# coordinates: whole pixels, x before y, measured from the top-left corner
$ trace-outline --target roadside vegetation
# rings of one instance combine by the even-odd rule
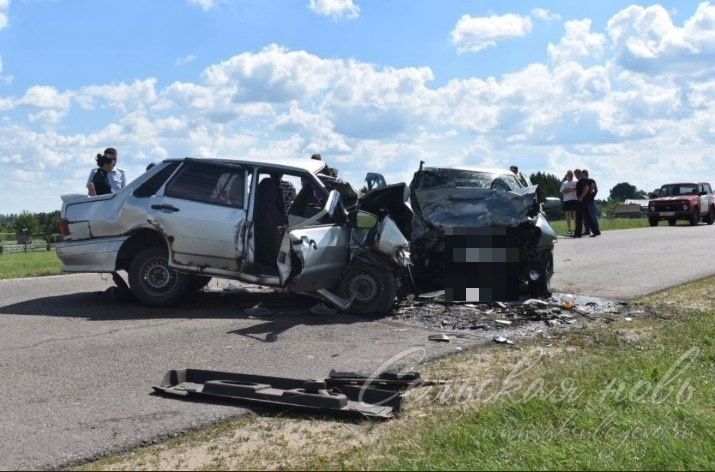
[[[388,423],[352,422],[292,416],[253,416],[227,422],[200,432],[187,433],[163,444],[142,448],[83,466],[85,470],[180,469],[374,469],[378,470],[491,469],[715,469],[715,411],[712,403],[715,393],[715,277],[645,298],[626,316],[604,317],[578,329],[520,340],[513,346],[496,345],[477,349],[427,365],[421,370],[425,378],[447,380],[447,384],[409,392],[404,416]]]
[[[0,255],[0,279],[43,276],[61,274],[61,262],[54,251],[39,251],[35,252],[4,254]]]
[[[648,218],[603,218],[599,220],[600,230],[602,231],[617,230],[641,228],[649,227]],[[557,220],[549,222],[558,235],[567,235],[567,226],[565,220]],[[688,224],[684,220],[683,222],[679,222],[679,224]],[[662,225],[667,226],[667,223],[663,222]]]

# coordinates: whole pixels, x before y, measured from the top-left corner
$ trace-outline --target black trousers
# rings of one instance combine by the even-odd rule
[[[577,201],[576,213],[575,220],[575,226],[574,237],[581,237],[583,233],[584,226],[585,214],[587,212],[586,203],[582,201]],[[588,226],[586,226],[586,233],[590,232]]]

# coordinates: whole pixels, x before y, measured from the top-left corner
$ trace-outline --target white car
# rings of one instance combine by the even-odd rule
[[[186,158],[162,162],[115,194],[92,197],[81,195],[64,195],[61,215],[63,239],[56,247],[65,272],[89,272],[110,273],[127,270],[131,290],[138,300],[149,305],[168,305],[178,302],[184,294],[204,286],[212,276],[310,294],[357,313],[385,313],[393,306],[399,283],[409,259],[407,240],[389,216],[380,216],[359,210],[346,211],[339,192],[325,187],[330,178],[320,175],[326,165],[321,161],[306,159],[259,161]],[[287,201],[285,225],[275,229],[283,234],[274,266],[258,264],[257,252],[265,242],[256,237],[256,223],[265,216],[256,210],[260,182],[272,174],[282,174],[284,181],[294,182],[293,187],[310,188],[311,198],[320,205],[294,212],[295,202]]]

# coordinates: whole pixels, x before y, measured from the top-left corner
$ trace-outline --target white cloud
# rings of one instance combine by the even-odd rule
[[[8,13],[10,5],[10,0],[0,0],[0,30],[6,28],[9,24],[9,20]]]
[[[23,97],[16,102],[17,105],[22,105],[46,109],[57,109],[64,110],[70,107],[71,92],[60,92],[55,88],[51,86],[45,86],[37,85],[29,88],[25,93]]]
[[[549,9],[541,8],[535,8],[531,10],[531,15],[536,18],[541,20],[548,21],[556,21],[561,20],[561,16],[559,14],[551,12]]]
[[[532,31],[533,25],[532,20],[527,16],[522,16],[510,13],[501,16],[495,15],[484,17],[476,17],[466,14],[461,17],[451,33],[452,41],[460,53],[467,52],[479,52],[487,48],[495,46],[497,42],[508,39],[526,36]]]
[[[608,22],[607,29],[613,44],[615,58],[620,65],[634,70],[653,74],[713,71],[715,64],[715,6],[706,1],[699,4],[695,13],[680,27],[674,24],[670,13],[660,5],[653,5],[645,8],[637,5],[632,5],[613,16]]]
[[[318,15],[331,17],[333,20],[346,19],[354,19],[358,17],[360,13],[360,8],[351,0],[309,0],[309,8]]]
[[[74,98],[85,109],[94,109],[98,102],[123,110],[141,105],[148,105],[155,101],[157,97],[155,86],[157,82],[155,78],[150,78],[143,80],[135,80],[132,84],[119,83],[115,83],[104,85],[92,85],[81,88]]]
[[[190,54],[185,56],[179,57],[175,60],[175,65],[180,66],[185,65],[194,61],[197,57],[195,54]]]
[[[199,7],[206,11],[210,9],[216,4],[216,0],[187,0],[190,5],[198,6]]]
[[[569,61],[597,60],[603,54],[606,43],[606,39],[604,35],[591,32],[591,27],[592,23],[590,19],[583,19],[581,20],[573,20],[565,22],[565,34],[560,40],[558,44],[549,43],[547,50],[552,61],[556,63],[561,63]]]

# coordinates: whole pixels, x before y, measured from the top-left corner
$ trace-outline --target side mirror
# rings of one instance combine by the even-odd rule
[[[337,208],[340,201],[340,194],[336,190],[332,190],[329,195],[326,203],[324,208],[327,213],[330,217],[334,216]]]
[[[543,207],[546,210],[552,210],[557,209],[561,206],[561,202],[559,198],[551,197],[547,197],[544,202]]]
[[[359,229],[370,229],[374,228],[377,224],[379,220],[377,216],[371,213],[365,211],[359,210],[356,215],[355,227]]]

